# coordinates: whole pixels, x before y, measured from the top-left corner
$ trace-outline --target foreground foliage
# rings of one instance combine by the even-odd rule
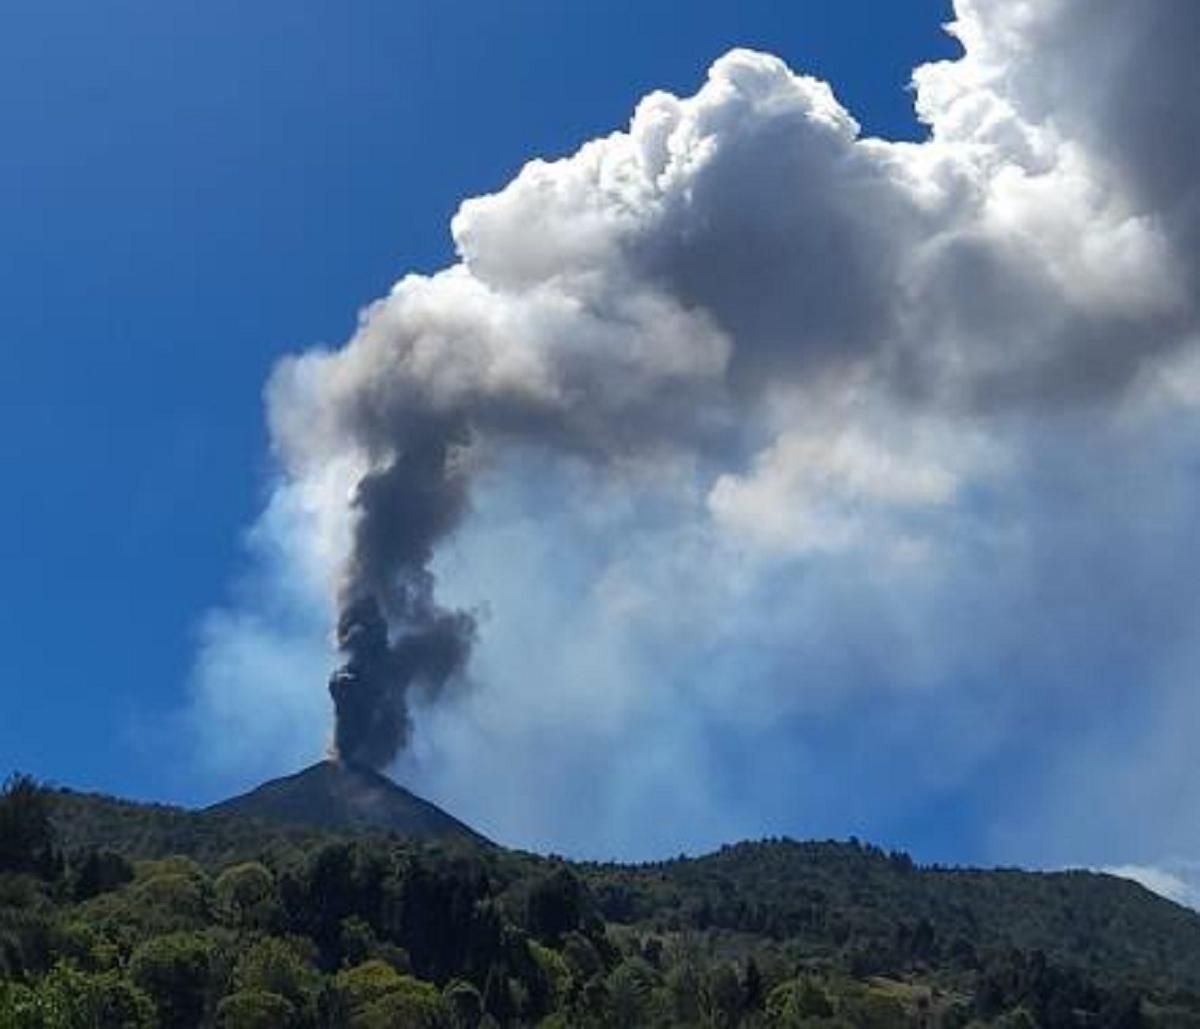
[[[26,778],[14,778],[0,799],[0,1029],[143,1027],[497,1029],[502,1026],[587,1027],[1075,1027],[1200,1026],[1200,918],[1123,881],[1082,873],[1046,875],[916,868],[908,857],[857,844],[770,842],[732,846],[708,857],[637,866],[575,864],[487,847],[415,847],[390,838],[350,838],[46,791]]]

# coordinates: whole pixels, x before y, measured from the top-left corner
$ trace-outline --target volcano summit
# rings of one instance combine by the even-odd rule
[[[415,795],[374,770],[342,761],[325,760],[292,775],[268,781],[246,793],[215,804],[207,811],[336,829],[392,831],[410,839],[423,841],[457,839],[479,843],[488,842],[486,838],[435,805]]]

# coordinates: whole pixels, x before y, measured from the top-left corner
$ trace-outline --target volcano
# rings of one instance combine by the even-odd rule
[[[246,793],[220,802],[207,809],[211,813],[244,816],[331,829],[393,832],[410,839],[424,841],[461,840],[487,844],[487,839],[437,806],[417,796],[373,769],[326,759],[293,775],[268,781]]]

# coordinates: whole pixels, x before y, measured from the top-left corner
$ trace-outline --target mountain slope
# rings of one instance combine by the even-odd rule
[[[863,844],[777,840],[733,845],[708,856],[634,865],[575,863],[492,847],[468,849],[486,866],[488,882],[513,914],[529,909],[529,890],[544,878],[568,869],[584,886],[604,922],[644,935],[698,932],[727,940],[756,941],[824,961],[843,962],[867,975],[911,961],[969,966],[988,952],[1043,952],[1061,965],[1084,969],[1108,983],[1132,979],[1165,990],[1183,988],[1200,993],[1200,914],[1171,903],[1126,880],[1084,871],[1052,873],[919,867],[906,857]],[[269,854],[274,867],[284,867],[342,843],[400,853],[386,837],[389,812],[405,815],[392,823],[413,845],[402,852],[417,853],[451,880],[461,873],[441,845],[479,839],[470,829],[381,777],[319,765],[199,813],[60,790],[53,797],[60,844],[71,854],[99,845],[134,859],[186,853],[216,871],[233,863]],[[366,799],[346,801],[342,791],[363,787]],[[338,823],[333,828],[312,824],[322,819]]]
[[[433,1025],[452,1024],[455,1012],[502,1026],[741,1026],[898,1026],[1071,1029],[1174,1029],[1200,1025],[1200,917],[1127,882],[1100,874],[921,868],[905,856],[860,843],[769,841],[734,845],[706,856],[632,866],[573,862],[462,842],[470,829],[379,776],[322,764],[201,813],[55,790],[45,792],[59,856],[31,873],[0,873],[0,1026],[33,1026],[36,1013],[84,1003],[87,1024],[110,1025],[113,999],[170,1014],[180,1002],[175,980],[145,974],[166,956],[205,969],[206,1016],[172,1024],[316,1025],[338,1011],[370,1016],[370,1025],[414,1024],[415,1003]],[[267,968],[286,972],[288,996],[244,982]],[[294,825],[296,817],[335,819],[338,829]],[[375,831],[391,819],[405,834]]]
[[[916,866],[905,854],[889,853],[865,843],[776,841],[730,845],[713,854],[634,867],[593,865],[582,868],[606,920],[639,924],[665,922],[801,942],[809,952],[830,954],[849,946],[863,969],[893,960],[898,950],[930,960],[971,960],[970,954],[988,949],[1040,951],[1057,961],[1103,976],[1131,976],[1141,982],[1182,985],[1200,991],[1200,913],[1177,905],[1128,880],[1089,871],[1036,872],[1013,869],[969,869]]]
[[[269,781],[244,794],[221,802],[207,809],[210,814],[244,816],[338,830],[370,830],[396,833],[409,839],[427,841],[457,838],[486,843],[483,836],[433,804],[419,797],[374,770],[332,761],[323,761],[293,775]]]

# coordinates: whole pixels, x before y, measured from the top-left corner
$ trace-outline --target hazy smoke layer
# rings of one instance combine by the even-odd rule
[[[1199,401],[1200,109],[1200,7],[1188,0],[1144,0],[1133,19],[1124,0],[957,0],[955,27],[965,55],[916,70],[916,104],[930,137],[919,145],[866,138],[827,86],[764,54],[738,50],[719,59],[694,97],[654,93],[639,103],[627,130],[588,143],[567,160],[532,162],[500,193],[465,201],[451,225],[460,261],[434,276],[409,276],[363,312],[357,332],[341,350],[308,352],[281,363],[267,390],[271,431],[287,477],[275,505],[303,507],[301,552],[332,574],[344,667],[333,678],[339,753],[375,766],[388,763],[410,735],[409,700],[436,695],[465,672],[476,631],[472,616],[440,606],[433,572],[452,533],[473,534],[477,566],[455,574],[457,583],[486,581],[484,560],[506,547],[497,510],[523,503],[565,549],[549,556],[527,532],[493,583],[495,652],[503,648],[526,713],[536,689],[584,693],[582,674],[540,684],[555,619],[584,618],[570,609],[543,613],[523,648],[520,621],[533,623],[537,592],[584,599],[603,615],[576,627],[570,646],[608,671],[604,712],[631,682],[628,711],[662,698],[679,727],[684,710],[705,710],[714,721],[743,717],[756,701],[774,716],[860,687],[916,697],[953,684],[977,727],[1016,723],[1024,700],[994,700],[985,667],[1045,699],[1074,675],[1060,655],[1076,641],[1117,640],[1128,613],[1072,577],[1102,567],[1125,576],[1125,553],[1165,598],[1177,562],[1158,558],[1193,497],[1173,476],[1183,422]],[[1095,662],[1105,676],[1138,656],[1113,644]],[[520,597],[509,594],[524,565],[546,570]],[[1136,638],[1163,644],[1173,621],[1162,619]],[[668,684],[695,670],[686,704]],[[612,653],[656,657],[610,669]],[[1045,611],[1046,630],[1027,616],[1030,603]]]

